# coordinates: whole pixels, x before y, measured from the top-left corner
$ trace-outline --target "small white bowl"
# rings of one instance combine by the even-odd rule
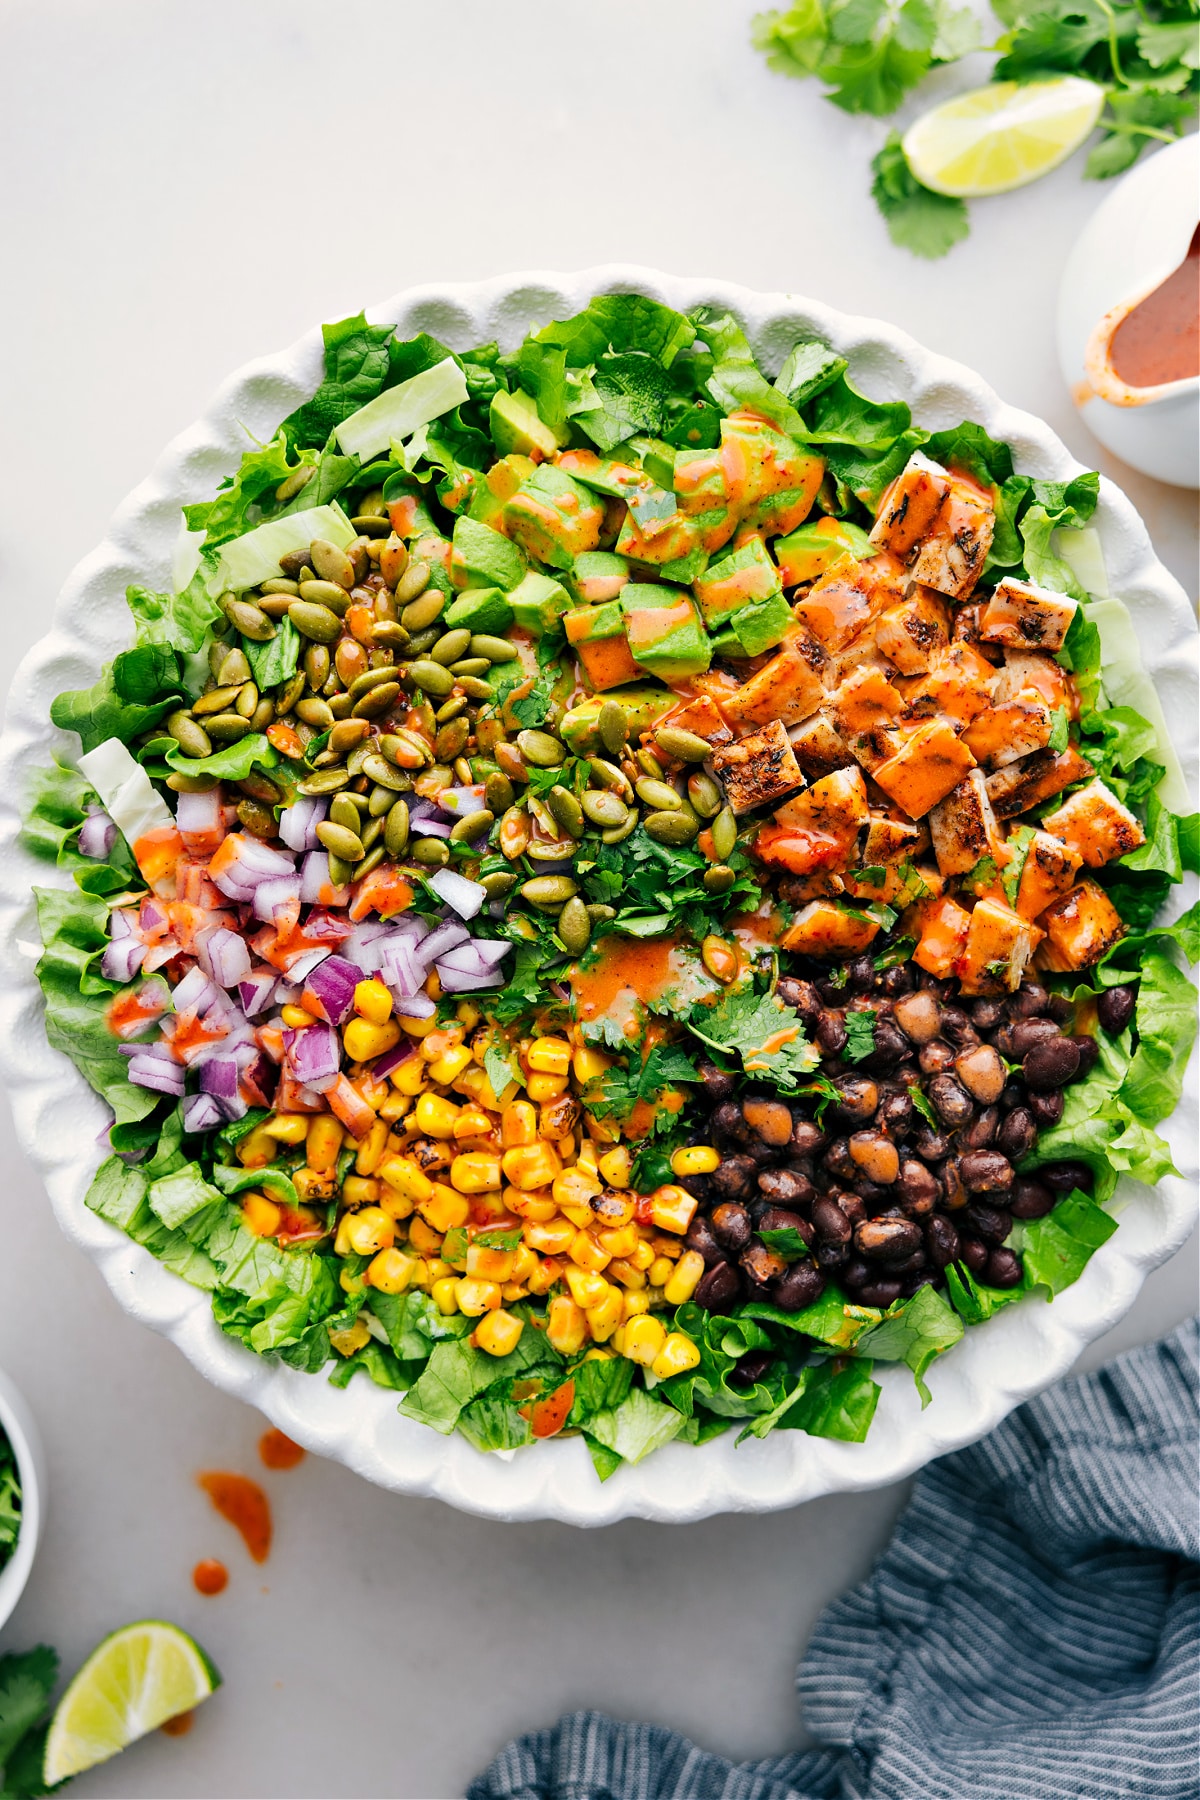
[[[13,1554],[0,1570],[0,1630],[8,1622],[25,1588],[38,1546],[44,1514],[46,1481],[44,1454],[31,1412],[19,1391],[7,1376],[0,1370],[0,1428],[14,1451],[22,1492],[21,1524]]]
[[[1069,255],[1060,286],[1057,325],[1060,364],[1073,399],[1089,429],[1106,448],[1139,471],[1175,486],[1200,487],[1200,375],[1144,389],[1132,389],[1111,369],[1110,350],[1113,333],[1128,314],[1182,264],[1200,218],[1200,138],[1192,135],[1138,163],[1096,210]]]

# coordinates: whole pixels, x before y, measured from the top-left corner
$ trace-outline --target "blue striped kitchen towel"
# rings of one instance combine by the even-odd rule
[[[983,1441],[926,1468],[887,1550],[868,1581],[826,1610],[797,1674],[805,1720],[821,1749],[734,1766],[664,1729],[581,1712],[508,1745],[469,1790],[468,1800],[1196,1800],[1198,1781],[1198,1660],[1197,1321],[1190,1321],[1161,1343],[1135,1350],[1096,1374],[1068,1381],[1024,1406]]]

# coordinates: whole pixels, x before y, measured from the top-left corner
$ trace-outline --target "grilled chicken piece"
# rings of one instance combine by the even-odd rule
[[[964,739],[979,762],[990,768],[1005,766],[1046,746],[1053,730],[1053,719],[1049,708],[1034,690],[1029,689],[1006,701],[994,705],[975,719],[964,734]]]
[[[990,500],[971,484],[954,478],[932,531],[922,540],[910,570],[916,580],[954,599],[966,599],[972,592],[983,570],[993,537],[995,514]]]
[[[918,941],[912,959],[929,973],[940,979],[947,979],[952,976],[966,945],[972,915],[948,897],[934,897],[914,909]]]
[[[941,874],[946,877],[968,873],[984,856],[991,856],[999,864],[1006,862],[1007,858],[986,789],[985,779],[980,769],[973,769],[929,814],[929,825],[934,851]]]
[[[1044,817],[1043,827],[1075,851],[1089,867],[1099,867],[1134,850],[1145,841],[1144,831],[1132,812],[1117,799],[1101,780],[1097,779],[1075,793],[1055,812]]]
[[[922,818],[959,783],[975,764],[970,749],[957,737],[949,720],[938,718],[919,726],[890,759],[872,772],[876,783],[912,819]]]
[[[734,813],[739,815],[770,804],[801,786],[803,778],[783,724],[776,718],[759,731],[718,749],[713,756],[713,766],[724,786],[726,798]]]
[[[929,671],[923,676],[899,680],[897,684],[914,716],[927,717],[941,712],[962,723],[967,723],[990,706],[998,673],[970,644],[956,641],[931,653]]]
[[[762,828],[755,841],[755,854],[761,859],[805,875],[828,869],[843,870],[851,863],[859,830],[869,811],[864,779],[860,770],[853,766],[828,774],[775,810],[775,823]]]
[[[745,723],[765,725],[773,720],[792,725],[803,721],[825,703],[826,693],[822,675],[826,660],[822,647],[808,631],[802,629],[789,633],[769,662],[740,687],[723,705],[728,716]]]
[[[781,947],[816,957],[850,957],[866,949],[881,928],[872,921],[848,912],[827,899],[816,899],[799,912],[781,940]]]
[[[927,846],[929,835],[923,826],[892,819],[882,815],[872,814],[868,821],[861,860],[864,867],[891,866],[905,860],[911,860]]]
[[[1066,673],[1050,654],[1007,649],[1004,664],[996,676],[993,697],[994,704],[999,705],[1013,698],[1023,690],[1030,689],[1037,693],[1051,710],[1070,706]]]
[[[931,590],[918,589],[907,599],[885,610],[876,621],[874,635],[876,649],[903,675],[916,675],[929,671],[931,654],[949,643],[949,620],[945,600]]]
[[[971,914],[966,946],[956,966],[962,994],[984,996],[1016,991],[1036,947],[1041,942],[1042,931],[999,900],[990,897],[978,901]]]
[[[947,470],[918,451],[911,456],[905,468],[883,494],[875,522],[869,535],[873,545],[887,549],[900,560],[907,560],[921,541],[933,528],[950,490],[951,478]]]
[[[810,780],[816,780],[837,770],[845,768],[851,760],[849,749],[823,713],[818,713],[789,733],[794,753],[803,772]]]
[[[1066,595],[1042,588],[1034,584],[1005,577],[997,586],[983,614],[981,634],[985,641],[1022,649],[1059,650],[1079,604]]]
[[[1082,862],[1080,855],[1044,830],[1037,830],[1029,844],[1020,877],[1015,908],[1026,919],[1035,919],[1071,888]]]
[[[1012,818],[1050,798],[1072,784],[1094,773],[1092,767],[1072,745],[1059,755],[1045,748],[1016,763],[1007,765],[987,777],[987,792],[998,819]]]
[[[842,558],[815,581],[804,598],[793,609],[797,617],[817,638],[828,652],[840,651],[887,607],[902,599],[908,583],[904,570],[891,556],[881,555],[860,562],[848,555]]]
[[[1039,922],[1047,937],[1040,950],[1038,962],[1050,972],[1066,972],[1091,967],[1125,934],[1126,927],[1103,889],[1091,880],[1084,879],[1042,913]]]

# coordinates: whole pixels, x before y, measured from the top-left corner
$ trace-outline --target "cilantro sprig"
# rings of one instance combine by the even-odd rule
[[[742,992],[724,994],[715,1005],[698,1004],[690,1012],[687,1025],[692,1034],[718,1053],[736,1058],[746,1076],[768,1079],[782,1094],[800,1092],[800,1077],[813,1073],[820,1061],[819,1049],[809,1041],[798,1013],[772,993]]]

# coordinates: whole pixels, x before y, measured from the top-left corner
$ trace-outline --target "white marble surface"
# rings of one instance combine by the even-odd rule
[[[3,680],[38,634],[64,575],[101,535],[110,511],[226,373],[243,361],[411,282],[622,259],[808,293],[847,309],[884,316],[982,371],[1007,398],[1044,415],[1078,455],[1122,481],[1189,594],[1196,594],[1195,497],[1122,471],[1077,422],[1054,362],[1052,307],[1066,250],[1100,195],[1070,165],[1027,192],[975,207],[973,237],[941,264],[923,265],[891,246],[868,198],[867,162],[883,131],[824,106],[815,89],[771,76],[747,44],[751,5],[722,0],[516,0],[427,8],[392,0],[263,0],[184,6],[180,0],[8,0],[0,24],[6,102],[0,117],[0,393],[0,604]],[[866,1572],[905,1496],[901,1487],[758,1519],[733,1518],[673,1529],[631,1522],[589,1535],[556,1526],[505,1527],[381,1493],[327,1464],[266,1477],[278,1519],[273,1559],[258,1570],[192,1482],[200,1467],[254,1468],[259,1419],[205,1386],[173,1350],[122,1316],[93,1268],[61,1241],[5,1116],[0,1122],[0,1356],[39,1414],[51,1466],[49,1531],[29,1588],[0,1649],[51,1640],[73,1668],[102,1633],[133,1616],[170,1615],[198,1633],[227,1682],[182,1741],[156,1736],[72,1790],[84,1796],[453,1796],[507,1736],[585,1704],[672,1724],[731,1757],[763,1756],[801,1741],[791,1669],[823,1604]],[[1131,1316],[1090,1352],[1087,1363],[1165,1330],[1197,1305],[1194,1242],[1149,1280]],[[196,1596],[188,1572],[203,1555],[224,1556],[233,1581],[216,1601]]]

